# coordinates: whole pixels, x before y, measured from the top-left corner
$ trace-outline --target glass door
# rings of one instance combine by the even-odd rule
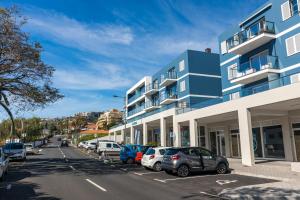
[[[225,156],[225,150],[226,152],[225,147],[225,139],[223,131],[219,132],[218,130],[217,135],[217,147],[218,155]]]
[[[210,143],[211,151],[215,154],[217,154],[217,136],[216,138],[217,133],[215,132],[210,132]]]
[[[300,162],[300,129],[298,130],[294,130],[294,137],[296,152],[296,157],[298,162]]]
[[[231,140],[231,147],[232,157],[240,157],[241,155],[240,143],[240,139],[239,130],[238,129],[236,130],[231,130],[230,138]]]

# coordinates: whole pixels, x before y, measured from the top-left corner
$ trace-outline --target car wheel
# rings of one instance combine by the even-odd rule
[[[23,161],[26,161],[26,155],[23,159]]]
[[[128,162],[123,160],[122,163],[125,164]]]
[[[177,170],[177,175],[180,177],[187,177],[189,175],[190,171],[188,167],[189,166],[183,165],[181,165]]]
[[[3,172],[1,177],[0,178],[1,183],[4,179],[4,175]]]
[[[161,164],[162,163],[159,162],[155,163],[155,165],[153,167],[154,170],[158,172],[162,170]]]
[[[217,173],[220,174],[226,174],[228,170],[226,164],[224,163],[219,163],[216,168]]]
[[[133,164],[134,163],[134,159],[130,158],[127,160],[127,164]]]

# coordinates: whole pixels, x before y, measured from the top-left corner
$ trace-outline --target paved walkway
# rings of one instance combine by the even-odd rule
[[[234,189],[229,189],[223,190],[220,194],[221,197],[232,199],[289,199],[300,199],[300,173],[292,172],[291,169],[290,162],[278,161],[257,161],[255,166],[251,167],[247,167],[242,165],[240,159],[229,159],[230,165],[232,169],[232,173],[237,174],[254,176],[275,179],[279,181],[277,182],[269,183],[250,186],[239,187]]]

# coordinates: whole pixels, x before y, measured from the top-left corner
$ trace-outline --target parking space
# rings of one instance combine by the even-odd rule
[[[275,182],[277,182],[277,180],[268,179],[249,176],[240,175],[236,174],[217,174],[213,172],[196,173],[184,178],[179,177],[175,175],[168,174],[163,171],[159,172],[155,172],[151,170],[148,170],[139,165],[131,164],[133,165],[125,165],[121,163],[115,166],[118,167],[125,172],[131,174],[140,178],[150,180],[159,184],[165,185],[185,191],[196,193],[203,196],[209,196],[212,198],[219,197],[218,194],[222,192],[224,189],[242,187],[240,186],[245,186],[261,184]]]

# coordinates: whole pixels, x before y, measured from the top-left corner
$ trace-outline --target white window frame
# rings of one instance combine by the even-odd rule
[[[180,82],[180,87],[179,85],[180,89],[179,87],[180,91],[180,92],[184,92],[186,89],[186,85],[185,80],[184,80]]]
[[[285,40],[286,48],[287,56],[291,56],[300,52],[300,46],[298,50],[297,48],[296,41],[296,36],[299,37],[300,33],[299,33],[295,35],[290,37]],[[292,40],[293,42],[294,52],[289,52],[288,49],[289,45],[288,47],[288,40]]]
[[[237,77],[237,72],[238,74],[237,69],[237,63],[231,65],[227,68],[228,80],[231,80]],[[234,68],[235,70],[236,68],[236,72],[235,77],[232,72]]]
[[[232,100],[239,99],[240,97],[240,92],[235,92],[230,94],[229,95],[229,99]]]
[[[294,74],[290,76],[290,80],[291,84],[298,83],[300,82],[300,73],[296,73],[298,74]]]
[[[180,72],[184,70],[185,68],[185,61],[183,60],[182,59],[179,63],[179,70]]]
[[[220,46],[221,50],[221,54],[224,54],[228,52],[227,47],[227,41],[225,40],[226,41],[222,41],[220,45],[222,46]]]
[[[290,5],[290,1],[289,0],[285,2],[281,5],[281,9],[282,19],[284,21],[290,18],[291,16],[292,18],[291,6]],[[289,12],[289,16],[284,16],[283,7],[287,5],[285,4],[288,4]]]

